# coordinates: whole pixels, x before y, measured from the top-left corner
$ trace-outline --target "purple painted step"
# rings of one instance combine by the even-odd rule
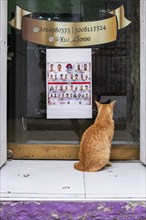
[[[58,220],[114,220],[146,220],[146,202],[48,202],[42,201],[44,202],[1,202],[0,207],[0,219],[3,220]]]

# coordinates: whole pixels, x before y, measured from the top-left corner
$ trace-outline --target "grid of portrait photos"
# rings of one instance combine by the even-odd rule
[[[90,105],[91,103],[91,80],[90,63],[64,63],[60,62],[62,63],[47,63],[47,68],[48,88],[48,105],[75,104]]]
[[[91,106],[91,90],[92,92],[91,83],[91,62],[86,60],[87,61],[84,60],[79,62],[73,59],[68,58],[68,62],[66,58],[65,61],[62,59],[58,60],[61,62],[56,62],[53,58],[52,61],[48,59],[46,65],[47,90],[47,104],[48,108],[52,106],[66,106],[65,108],[69,111],[74,106],[87,106],[85,105]],[[72,52],[75,52],[73,48]],[[73,54],[71,52],[70,56]]]

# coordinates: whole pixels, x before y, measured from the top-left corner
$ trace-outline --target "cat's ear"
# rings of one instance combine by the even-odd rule
[[[115,106],[116,102],[116,100],[112,101],[110,104],[111,108],[113,108]]]
[[[97,106],[97,108],[99,108],[101,104],[99,102],[95,101],[95,102]]]

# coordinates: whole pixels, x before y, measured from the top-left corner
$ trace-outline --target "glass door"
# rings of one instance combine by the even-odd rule
[[[90,48],[92,60],[92,118],[67,118],[47,119],[47,111],[46,66],[46,51],[50,49],[57,49],[50,46],[37,44],[23,40],[20,30],[17,30],[10,26],[8,28],[8,52],[9,56],[8,65],[8,139],[9,147],[23,145],[23,148],[28,147],[40,146],[39,150],[45,146],[51,147],[60,146],[77,146],[78,148],[83,133],[94,121],[97,114],[97,110],[95,106],[95,100],[104,103],[110,100],[117,100],[114,116],[115,120],[115,133],[113,141],[113,146],[122,146],[139,147],[140,125],[139,126],[140,114],[140,97],[139,93],[140,87],[140,59],[140,41],[139,37],[140,29],[140,20],[139,22],[140,9],[139,0],[114,1],[102,0],[98,1],[94,0],[90,1],[86,0],[75,1],[59,0],[47,0],[43,1],[35,0],[26,0],[28,1],[18,0],[12,1],[8,0],[8,10],[9,22],[15,15],[15,7],[18,5],[27,11],[31,11],[34,18],[51,21],[70,22],[77,22],[101,20],[105,19],[108,15],[110,11],[114,10],[123,5],[125,9],[125,17],[133,22],[125,28],[118,30],[117,39],[113,42],[80,48]]]

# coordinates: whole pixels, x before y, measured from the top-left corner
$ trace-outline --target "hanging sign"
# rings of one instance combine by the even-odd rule
[[[68,119],[77,118],[92,118],[92,79],[91,49],[46,49],[46,87],[47,95],[46,93],[47,101],[47,119],[53,119],[70,118]]]
[[[42,20],[33,18],[32,13],[23,9],[16,5],[16,15],[14,19],[9,22],[11,26],[22,31],[22,37],[23,39],[37,44],[56,47],[78,47],[95,45],[107,43],[115,41],[117,38],[117,33],[118,29],[121,29],[132,23],[124,17],[124,7],[122,6],[113,11],[109,12],[108,17],[102,20],[93,21],[87,22],[70,22],[54,21]]]

